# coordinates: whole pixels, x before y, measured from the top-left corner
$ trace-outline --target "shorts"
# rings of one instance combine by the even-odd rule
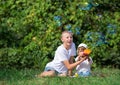
[[[81,77],[86,77],[91,75],[91,72],[87,71],[85,72],[78,72],[78,75]]]
[[[49,67],[45,67],[44,71],[55,71],[55,74],[58,75],[60,73],[54,69],[55,68]]]

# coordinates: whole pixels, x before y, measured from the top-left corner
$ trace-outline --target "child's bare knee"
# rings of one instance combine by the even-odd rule
[[[57,75],[61,77],[66,77],[68,75],[64,73],[60,74]]]

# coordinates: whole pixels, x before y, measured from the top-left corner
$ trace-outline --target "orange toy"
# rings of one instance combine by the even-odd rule
[[[85,49],[84,51],[84,55],[89,55],[91,52],[91,50],[89,49]]]

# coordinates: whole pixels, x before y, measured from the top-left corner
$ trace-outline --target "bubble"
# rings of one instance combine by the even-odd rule
[[[108,24],[107,27],[108,28],[107,31],[108,34],[115,34],[116,32],[116,25],[110,24]]]
[[[54,20],[57,21],[59,21],[63,18],[60,16],[54,16]]]
[[[72,26],[71,25],[71,24],[69,24],[64,27],[67,28],[69,31]]]
[[[98,6],[100,5],[96,2],[92,2],[92,5],[94,6]]]
[[[90,10],[92,8],[92,4],[87,2],[84,2],[80,4],[79,8],[82,10]]]
[[[75,28],[76,34],[77,35],[81,34],[80,33],[80,28],[78,27]]]

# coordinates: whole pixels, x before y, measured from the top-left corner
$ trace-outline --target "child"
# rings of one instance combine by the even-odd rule
[[[93,62],[91,56],[90,58],[89,55],[85,55],[84,52],[85,49],[87,49],[87,45],[83,43],[82,43],[78,46],[77,51],[77,53],[78,55],[75,60],[76,61],[82,60],[80,59],[83,57],[88,56],[88,57],[88,58],[78,65],[77,65],[76,69],[76,73],[74,73],[78,75],[77,76],[85,77],[90,75],[91,73],[91,65]]]
[[[82,58],[83,59],[76,61],[78,62],[73,63],[73,61],[74,57],[72,57],[76,55],[75,43],[74,45],[73,41],[73,37],[72,33],[68,31],[64,31],[63,33],[62,31],[61,40],[61,41],[64,43],[60,45],[57,49],[55,53],[54,59],[46,65],[44,72],[43,72],[39,75],[38,76],[38,77],[53,76],[57,76],[55,75],[62,76],[72,75],[72,69],[74,68],[79,64],[86,59],[86,57]]]

